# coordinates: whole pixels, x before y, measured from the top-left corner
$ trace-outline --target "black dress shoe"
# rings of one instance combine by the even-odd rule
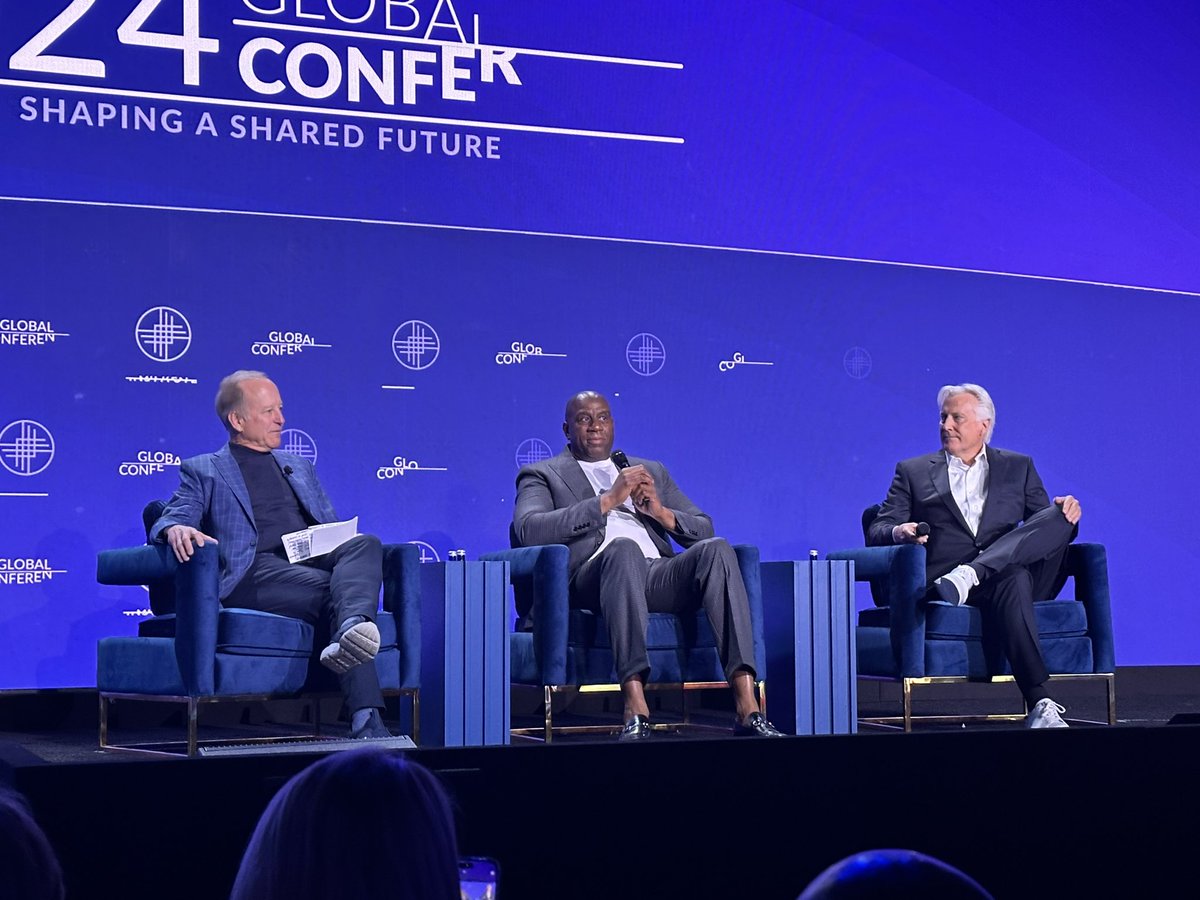
[[[785,737],[784,733],[778,730],[759,712],[753,712],[747,718],[745,723],[735,722],[733,730],[734,735],[739,736],[770,737]]]
[[[618,738],[619,742],[629,742],[646,740],[651,737],[652,731],[649,717],[638,715],[634,715],[625,725]]]

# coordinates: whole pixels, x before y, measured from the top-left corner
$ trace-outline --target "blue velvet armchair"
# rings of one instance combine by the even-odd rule
[[[187,564],[179,564],[165,543],[100,552],[96,577],[101,584],[149,586],[152,617],[140,622],[138,637],[109,637],[98,641],[97,682],[100,700],[100,746],[136,750],[136,746],[112,744],[108,738],[108,708],[113,699],[179,702],[187,705],[187,756],[196,755],[198,748],[198,717],[200,706],[223,701],[253,701],[321,695],[338,691],[336,677],[316,661],[313,626],[298,619],[251,610],[222,608],[219,602],[217,549],[212,543],[200,548]],[[377,615],[382,645],[375,661],[384,695],[406,695],[412,704],[413,739],[418,741],[420,648],[419,613],[419,550],[411,544],[383,545],[383,610]]]
[[[901,681],[903,716],[861,720],[866,724],[889,724],[898,720],[907,732],[913,725],[912,692],[917,685],[972,680],[1011,680],[1009,664],[1003,656],[988,658],[981,637],[981,617],[978,608],[925,600],[925,547],[913,544],[857,548],[828,553],[830,559],[854,560],[856,581],[869,582],[874,607],[860,611],[856,632],[858,676]],[[1100,543],[1075,543],[1068,548],[1067,575],[1073,581],[1074,599],[1047,599],[1034,604],[1041,650],[1052,680],[1102,680],[1105,686],[1108,724],[1116,723],[1113,638],[1106,550]],[[876,505],[863,513],[864,532],[877,511]],[[959,716],[918,718],[963,721],[974,717]],[[985,719],[1016,719],[1015,715],[991,715]]]
[[[510,549],[481,555],[482,560],[508,560],[516,608],[531,609],[531,626],[520,622],[510,637],[511,676],[513,685],[541,689],[544,714],[542,728],[513,728],[514,735],[552,740],[554,733],[613,731],[609,726],[553,726],[552,699],[558,692],[619,692],[606,624],[600,614],[568,607],[568,548],[557,544]],[[684,692],[684,725],[688,725],[686,697],[688,691],[727,686],[708,620],[703,610],[681,616],[667,613],[650,613],[647,644],[651,669],[646,689],[672,689]],[[765,658],[759,550],[754,546],[736,544],[734,548],[749,598],[761,702],[765,706]]]

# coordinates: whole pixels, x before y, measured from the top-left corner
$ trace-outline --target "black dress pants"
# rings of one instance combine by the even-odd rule
[[[1005,534],[968,563],[976,570],[981,583],[968,594],[967,603],[980,609],[983,619],[983,638],[985,654],[990,662],[1006,656],[1018,685],[1029,706],[1050,695],[1043,685],[1049,676],[1039,647],[1033,601],[1052,599],[1062,588],[1066,579],[1065,564],[1067,548],[1077,532],[1077,527],[1066,520],[1058,506],[1053,505],[1031,516],[1023,525]]]

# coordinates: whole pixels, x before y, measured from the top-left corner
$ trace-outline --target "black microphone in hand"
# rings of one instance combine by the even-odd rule
[[[928,523],[924,522],[919,522],[916,526],[915,536],[920,537],[928,535],[931,529]]]
[[[612,452],[610,458],[618,470],[621,470],[629,467],[630,463],[626,455],[623,451],[618,449]],[[650,501],[649,497],[644,497],[639,501],[634,501],[644,507],[649,505]]]

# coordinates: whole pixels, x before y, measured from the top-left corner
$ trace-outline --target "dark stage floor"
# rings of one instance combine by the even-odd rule
[[[1117,687],[1119,724],[1038,733],[1003,724],[927,727],[912,734],[880,733],[758,741],[719,736],[667,736],[642,746],[617,746],[607,737],[503,748],[411,750],[410,755],[440,773],[456,801],[462,852],[500,859],[503,897],[793,897],[824,867],[853,851],[884,846],[905,846],[941,857],[971,873],[998,897],[1109,896],[1134,883],[1144,892],[1177,889],[1191,880],[1189,822],[1200,804],[1199,755],[1200,667],[1119,669]],[[0,693],[0,772],[26,793],[64,862],[72,897],[224,897],[247,838],[272,792],[317,754],[154,761],[96,749],[94,691]],[[1015,711],[1020,704],[1005,686],[972,686],[967,699],[932,696],[917,712],[979,712],[999,699]],[[1079,685],[1063,700],[1074,716],[1103,718],[1098,686]],[[892,711],[894,705],[871,684],[860,687],[860,714]],[[232,737],[251,732],[240,720],[215,723]],[[725,722],[726,712],[706,709],[710,722]]]

